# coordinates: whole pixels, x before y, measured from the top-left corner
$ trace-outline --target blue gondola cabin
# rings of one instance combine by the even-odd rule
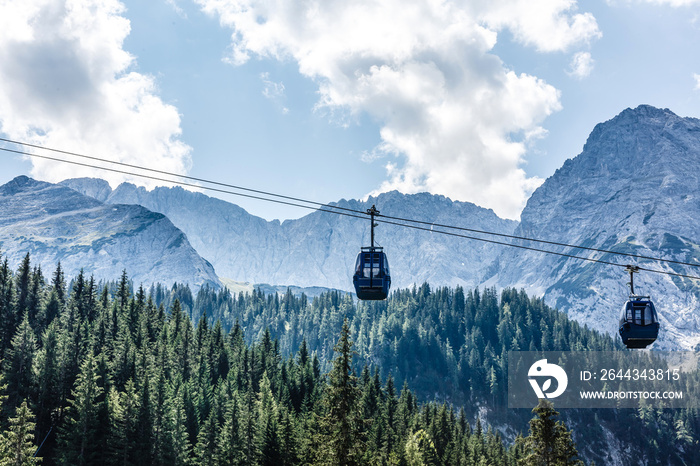
[[[381,247],[363,247],[357,257],[353,282],[358,299],[363,300],[383,300],[387,298],[389,292],[391,281],[388,260]]]
[[[656,340],[660,326],[654,305],[648,297],[644,296],[630,296],[630,299],[623,305],[620,317],[619,326],[619,333],[623,342],[627,347],[636,349],[645,348]]]

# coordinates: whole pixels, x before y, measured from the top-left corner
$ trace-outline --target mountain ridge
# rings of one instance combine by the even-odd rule
[[[221,200],[179,188],[156,188],[151,191],[124,182],[104,198],[110,203],[136,203],[166,215],[186,234],[200,254],[212,263],[222,277],[242,282],[308,287],[321,286],[349,291],[353,290],[351,278],[356,256],[360,248],[369,244],[369,218],[354,218],[321,211],[314,211],[303,217],[282,222],[265,220],[251,215],[239,207]],[[484,280],[496,253],[494,245],[435,234],[427,235],[417,230],[381,223],[376,230],[377,245],[384,245],[394,272],[393,287],[406,287],[426,281],[454,285],[477,286]],[[418,218],[436,223],[455,224],[467,227],[476,224],[483,229],[506,234],[512,233],[516,222],[499,218],[493,211],[438,195],[423,193],[408,195],[392,191],[363,201],[342,199],[329,205],[364,213],[374,203],[397,217]],[[97,183],[91,180],[73,179],[61,183],[84,193],[96,192]],[[461,256],[459,262],[447,258]]]
[[[569,159],[530,196],[519,222],[500,219],[490,210],[437,195],[390,192],[363,201],[343,199],[332,205],[363,212],[375,203],[384,214],[493,232],[700,264],[700,238],[695,223],[700,214],[700,119],[679,117],[669,110],[640,105],[594,127],[580,154]],[[180,188],[156,188],[150,191],[125,183],[112,190],[105,181],[90,179],[65,180],[63,184],[109,204],[139,204],[166,216],[185,232],[197,251],[214,265],[220,276],[241,282],[308,287],[319,286],[350,291],[355,257],[360,246],[369,244],[369,221],[317,211],[295,220],[267,222],[232,203]],[[377,242],[385,247],[391,265],[394,289],[427,282],[435,285],[490,286],[523,288],[592,328],[614,334],[617,329],[617,315],[628,294],[624,268],[451,237],[381,223],[377,229]],[[641,273],[635,280],[638,292],[650,294],[657,304],[663,328],[656,348],[694,348],[700,344],[700,286],[697,282],[661,274]],[[549,245],[552,251],[625,265],[631,263],[664,271],[697,275],[696,268],[656,263],[603,253]],[[515,244],[533,244],[514,239]]]
[[[596,125],[579,155],[567,161],[533,193],[522,213],[516,234],[596,248],[700,264],[700,236],[695,225],[700,211],[700,119],[679,117],[669,110],[642,105],[634,109],[626,109],[611,120]],[[614,333],[619,310],[628,295],[627,282],[629,278],[623,269],[561,257],[540,255],[529,252],[505,251],[503,257],[518,273],[503,271],[497,281],[499,286],[523,287],[531,293],[543,296],[548,304],[567,311],[571,317],[596,329]],[[662,328],[657,348],[694,347],[700,343],[700,316],[695,311],[700,303],[698,283],[653,273],[641,273],[635,278],[636,290],[657,300]],[[698,268],[666,264],[558,247],[557,251],[616,263],[638,265],[663,271],[698,275]]]
[[[111,279],[126,269],[133,281],[149,284],[160,281],[187,283],[195,287],[206,283],[221,286],[212,266],[197,254],[182,231],[178,230],[166,216],[137,205],[108,205],[64,186],[35,180],[25,176],[19,176],[0,187],[0,240],[3,255],[15,265],[29,252],[33,264],[41,264],[45,270],[53,270],[59,261],[68,276],[76,275],[83,267],[85,273],[98,279]]]

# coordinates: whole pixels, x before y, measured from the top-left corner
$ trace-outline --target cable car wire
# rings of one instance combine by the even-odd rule
[[[83,158],[161,174],[215,185],[293,201],[300,202],[328,209],[335,209],[366,216],[366,212],[362,211],[279,194],[211,180],[130,164],[48,147],[4,138],[0,137],[1,141]],[[379,214],[376,216],[393,220],[469,232],[552,245],[617,255],[639,259],[670,263],[700,268],[700,264],[622,252],[533,238],[481,230],[412,219]],[[31,156],[39,155],[1,148],[0,149]],[[130,174],[134,176],[143,176],[135,174],[117,171],[119,173]],[[249,198],[265,200],[254,196],[244,196]],[[184,184],[187,186],[202,187],[198,185]],[[144,176],[155,180],[164,181],[160,179]],[[286,204],[299,207],[295,204]]]
[[[261,195],[248,194],[149,175],[136,173],[109,167],[104,167],[91,164],[1,147],[1,151],[59,162],[133,176],[184,186],[201,189],[302,208],[362,219],[367,219],[365,212],[268,192],[168,172],[79,154],[1,138],[0,141],[37,148],[123,166],[216,185],[256,193]],[[543,253],[619,267],[627,267],[629,264],[623,264],[528,246],[472,236],[448,231],[434,229],[434,227],[446,228],[536,242],[560,246],[584,249],[596,252],[697,267],[700,265],[646,256],[640,256],[631,254],[522,237],[434,223],[377,214],[374,221],[387,224],[456,237]],[[639,271],[644,271],[691,279],[700,280],[700,276],[696,276],[672,272],[639,267]],[[285,200],[271,199],[262,195],[277,197]],[[295,202],[302,202],[316,206],[304,205]],[[419,225],[431,225],[430,229]]]

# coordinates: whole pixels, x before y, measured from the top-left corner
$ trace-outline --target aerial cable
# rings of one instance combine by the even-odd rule
[[[67,152],[0,138],[0,141],[29,146],[69,155],[74,155],[90,159],[168,175],[247,191],[282,198],[287,200],[272,199],[260,196],[200,185],[117,169],[68,160],[6,148],[0,147],[2,151],[33,157],[138,177],[184,186],[228,194],[285,205],[341,215],[354,218],[366,219],[367,212],[359,211],[277,194],[201,179],[104,159]],[[619,267],[627,267],[627,264],[622,264],[538,248],[471,236],[442,230],[437,230],[432,227],[448,228],[489,235],[503,236],[511,238],[582,249],[610,254],[697,267],[700,265],[664,259],[585,247],[502,234],[408,219],[377,214],[374,218],[376,222],[467,239],[549,254]],[[638,270],[686,278],[700,280],[700,277],[689,275],[640,267]],[[430,228],[404,223],[399,223],[394,220],[432,226]],[[291,201],[303,202],[315,205],[320,207],[313,207],[296,203]]]
[[[508,246],[526,250],[555,255],[613,266],[627,268],[629,264],[621,264],[603,260],[580,256],[548,250],[494,240],[469,236],[461,234],[411,225],[398,223],[375,218],[376,222],[394,225],[421,230],[436,233],[494,244]],[[688,275],[678,273],[638,267],[638,271],[644,271],[675,276],[685,278],[700,280],[699,276]]]
[[[377,215],[386,218],[402,221],[458,230],[491,235],[512,239],[535,242],[552,245],[579,249],[623,256],[640,259],[664,262],[696,267],[700,267],[700,264],[696,264],[668,259],[664,259],[651,256],[638,255],[630,253],[620,252],[571,244],[519,236],[493,232],[487,232],[470,228],[446,225],[431,222],[407,219],[383,215]]]
[[[116,161],[101,158],[47,147],[8,139],[0,137],[0,141],[2,141],[49,151],[83,158],[117,165],[161,174],[215,185],[284,199],[311,204],[321,207],[333,208],[360,214],[365,214],[365,212],[331,205],[289,196],[268,192],[216,181],[180,174],[170,172],[162,170]],[[0,148],[0,150],[5,150],[31,156],[40,156],[19,151],[13,151],[8,149]],[[49,158],[51,160],[65,161],[66,160]],[[199,185],[186,185],[199,187]],[[142,176],[140,175],[131,174],[135,176]],[[92,165],[83,165],[89,167]],[[121,174],[126,172],[117,172]]]
[[[328,209],[335,209],[356,214],[366,215],[366,211],[362,211],[275,193],[245,187],[156,169],[101,158],[24,142],[9,139],[0,137],[1,141],[83,158],[161,174],[234,189],[287,200],[305,203]],[[700,268],[700,264],[660,258],[652,256],[647,256],[583,246],[565,243],[481,230],[471,228],[448,225],[412,219],[377,214],[376,216],[409,223],[413,223],[476,233],[538,243],[617,255],[638,259],[670,263]],[[148,176],[116,171],[118,173],[130,174],[134,176],[141,176],[160,181],[166,181],[161,179]],[[0,149],[29,156],[42,157],[37,155],[1,148]],[[201,188],[201,186],[182,183],[186,186],[192,186]],[[239,195],[255,199],[262,199],[258,197]],[[43,157],[52,160],[64,161],[66,160]],[[82,166],[92,167],[90,164]],[[286,204],[297,206],[296,204]],[[171,181],[167,181],[173,183],[178,183]]]
[[[168,179],[149,175],[136,173],[118,169],[100,166],[43,155],[31,153],[0,147],[0,150],[4,151],[53,161],[60,162],[122,174],[144,178],[152,180],[175,184],[177,185],[190,187],[228,194],[286,205],[314,210],[322,210],[314,207],[273,199],[216,188],[175,180]],[[349,215],[351,216],[363,219],[367,217],[358,215]],[[141,168],[145,170],[158,171],[145,168]],[[332,212],[327,210],[325,212]]]

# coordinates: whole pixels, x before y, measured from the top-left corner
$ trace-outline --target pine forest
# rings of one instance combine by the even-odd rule
[[[354,302],[350,295],[331,290],[311,299],[302,294],[237,293],[205,287],[194,294],[184,285],[142,287],[131,282],[126,271],[112,282],[98,283],[88,276],[65,277],[59,263],[47,276],[27,256],[16,271],[0,255],[0,357],[2,361],[0,464],[123,465],[576,465],[608,462],[606,444],[614,437],[631,464],[699,464],[700,417],[692,410],[558,410],[545,401],[529,409],[507,409],[507,351],[512,350],[620,350],[613,338],[588,330],[523,292],[507,288],[499,295],[492,289],[432,288],[428,285],[395,291],[387,302]]]

